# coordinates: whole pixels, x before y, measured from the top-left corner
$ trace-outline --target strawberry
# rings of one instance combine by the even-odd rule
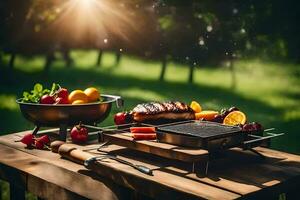
[[[45,135],[41,136],[42,137],[35,139],[38,141],[44,143],[42,144],[46,144],[50,143],[50,139],[48,135]]]
[[[44,143],[40,141],[36,140],[35,143],[35,147],[38,149],[43,149],[44,147]]]
[[[28,145],[26,146],[31,146],[34,142],[34,136],[30,133],[25,135],[24,135],[20,141],[24,144]]]

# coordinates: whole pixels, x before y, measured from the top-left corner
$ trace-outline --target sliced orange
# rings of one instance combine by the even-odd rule
[[[198,102],[194,101],[192,101],[190,105],[190,107],[195,111],[193,112],[198,113],[202,111],[202,107],[201,106]]]
[[[75,90],[73,91],[69,94],[68,99],[71,104],[75,101],[77,100],[81,100],[85,103],[89,102],[88,101],[88,96],[81,90]]]
[[[90,102],[94,102],[99,100],[100,96],[100,92],[95,88],[94,87],[90,87],[86,89],[85,88],[84,92],[88,97],[88,101]]]
[[[245,124],[247,119],[245,114],[243,112],[239,111],[234,111],[230,113],[224,118],[223,123],[223,124],[228,125],[234,125],[243,124],[241,125]]]
[[[198,120],[203,118],[204,119],[209,121],[213,119],[214,119],[215,115],[219,114],[218,113],[217,111],[209,110],[205,110],[198,113],[195,113],[195,118]]]

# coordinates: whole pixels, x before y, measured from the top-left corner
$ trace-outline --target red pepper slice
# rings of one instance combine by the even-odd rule
[[[156,131],[155,132],[155,127],[130,127],[130,132],[133,133],[155,133]]]
[[[135,133],[131,135],[133,136],[132,137],[136,140],[152,140],[156,139],[156,133]]]

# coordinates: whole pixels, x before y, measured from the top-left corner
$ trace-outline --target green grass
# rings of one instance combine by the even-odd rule
[[[83,89],[89,86],[99,87],[102,93],[121,95],[125,101],[124,110],[129,110],[138,103],[147,101],[162,100],[181,100],[188,103],[193,100],[199,101],[204,109],[219,109],[234,105],[246,113],[249,121],[259,121],[266,127],[274,127],[287,134],[280,138],[273,140],[272,147],[278,149],[295,153],[300,153],[300,143],[298,135],[300,131],[300,78],[300,67],[291,64],[263,62],[259,60],[240,60],[235,63],[236,79],[236,88],[232,90],[232,82],[231,73],[228,67],[212,68],[202,66],[196,68],[194,84],[187,84],[189,68],[177,63],[169,63],[167,68],[165,82],[158,81],[161,68],[159,62],[153,61],[147,61],[130,56],[122,56],[120,66],[114,66],[114,54],[105,53],[100,67],[95,66],[97,51],[73,51],[72,56],[75,60],[75,65],[67,69],[62,61],[56,61],[47,75],[43,74],[44,59],[36,56],[32,59],[25,59],[17,56],[15,70],[11,72],[5,68],[1,68],[0,103],[1,124],[0,132],[4,134],[33,128],[33,126],[22,117],[14,100],[21,95],[24,90],[30,90],[36,81],[50,86],[52,82],[57,82],[71,90],[79,88]],[[100,125],[108,125],[113,123],[112,116]],[[118,112],[115,107],[111,113]]]

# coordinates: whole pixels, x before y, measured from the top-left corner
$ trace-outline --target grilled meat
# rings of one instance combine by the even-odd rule
[[[181,102],[176,101],[174,102],[163,102],[165,103],[153,102],[149,103],[139,104],[133,109],[133,117],[134,121],[139,122],[145,122],[157,120],[167,120],[171,121],[186,120],[190,120],[195,118],[194,111],[187,105]]]

